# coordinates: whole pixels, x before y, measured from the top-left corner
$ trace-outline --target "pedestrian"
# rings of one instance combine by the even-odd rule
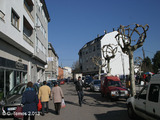
[[[28,82],[27,85],[27,87],[25,91],[22,96],[22,102],[20,102],[24,105],[23,110],[24,116],[24,120],[28,120],[29,115],[30,116],[30,120],[34,120],[35,119],[35,115],[38,111],[37,110],[37,105],[39,101],[38,100],[38,95],[37,97],[36,92],[33,88],[33,84],[32,82]]]
[[[48,103],[50,95],[51,95],[51,91],[50,87],[45,84],[48,82],[44,81],[43,82],[43,86],[40,87],[39,90],[38,98],[41,100],[42,106],[42,111],[41,115],[44,116],[45,114],[44,113],[45,109],[46,109],[46,113],[48,113],[48,108],[49,110],[48,105]],[[44,108],[44,104],[46,107],[46,108]]]
[[[79,105],[82,106],[82,102],[84,94],[83,93],[83,83],[80,76],[78,77],[78,81],[75,82],[77,94],[78,94],[79,101]]]
[[[59,88],[57,81],[54,85],[54,87],[52,89],[52,95],[55,108],[56,114],[59,115],[60,114],[61,104],[63,98],[64,100],[64,95],[62,90],[60,86]]]

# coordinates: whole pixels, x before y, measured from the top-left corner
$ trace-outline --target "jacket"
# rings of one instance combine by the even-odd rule
[[[33,88],[27,88],[25,92],[23,93],[22,98],[22,102],[20,102],[24,105],[23,110],[23,112],[28,113],[26,114],[33,112],[37,112],[37,105],[39,101],[38,100],[38,95],[37,97],[35,90],[34,92]]]
[[[64,96],[62,90],[59,86],[55,86],[57,87],[53,87],[52,90],[53,102],[56,103],[61,103],[62,99],[63,97],[64,99]]]
[[[50,87],[46,85],[44,85],[40,87],[39,90],[38,98],[42,101],[40,102],[48,102],[49,100],[49,98],[51,91]]]
[[[75,83],[76,87],[76,91],[82,91],[83,89],[83,84],[81,80],[80,80]]]

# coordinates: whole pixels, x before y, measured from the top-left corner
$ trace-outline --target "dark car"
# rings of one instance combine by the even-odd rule
[[[13,113],[16,109],[18,105],[19,106],[21,103],[23,93],[26,89],[27,87],[27,83],[22,83],[14,87],[8,92],[7,96],[0,101],[0,115],[10,116],[12,112]],[[39,88],[37,84],[34,84],[33,87],[35,90],[38,95],[38,92]]]
[[[84,87],[89,87],[91,82],[93,81],[93,78],[91,77],[86,77],[84,81]]]

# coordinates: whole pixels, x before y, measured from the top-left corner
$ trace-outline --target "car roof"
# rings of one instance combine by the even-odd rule
[[[106,76],[106,79],[116,81],[120,81],[120,79],[118,77],[114,76]]]
[[[156,74],[152,76],[150,82],[150,83],[154,83],[152,82],[156,83],[154,82],[159,83],[160,83],[160,74]]]

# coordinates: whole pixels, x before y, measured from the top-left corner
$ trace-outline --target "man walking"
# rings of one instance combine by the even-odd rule
[[[43,84],[44,85],[39,88],[39,93],[38,97],[41,101],[42,105],[42,114],[40,115],[44,116],[44,103],[46,106],[46,113],[48,113],[48,104],[49,98],[51,94],[51,90],[49,86],[46,85],[46,81],[44,81]]]
[[[78,78],[78,82],[77,80],[75,84],[76,86],[76,90],[78,95],[79,101],[79,105],[82,106],[83,94],[83,83],[80,76]]]

